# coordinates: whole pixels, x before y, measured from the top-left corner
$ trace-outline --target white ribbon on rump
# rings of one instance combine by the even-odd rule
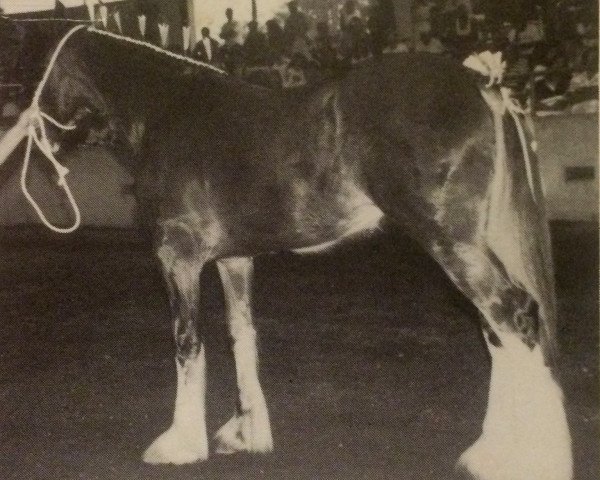
[[[506,63],[502,58],[502,53],[500,52],[493,53],[489,51],[485,51],[480,53],[471,55],[463,61],[463,65],[482,74],[483,76],[490,77],[486,88],[502,83],[503,78],[506,68]]]

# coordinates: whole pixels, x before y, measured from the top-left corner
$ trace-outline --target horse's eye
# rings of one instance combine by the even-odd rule
[[[72,120],[76,123],[93,113],[93,111],[88,107],[82,107],[77,110]]]

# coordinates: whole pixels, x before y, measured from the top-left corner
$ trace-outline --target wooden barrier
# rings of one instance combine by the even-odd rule
[[[598,166],[598,116],[591,114],[565,114],[536,118],[536,125],[539,148],[540,165],[549,214],[553,220],[598,220],[599,195]]]

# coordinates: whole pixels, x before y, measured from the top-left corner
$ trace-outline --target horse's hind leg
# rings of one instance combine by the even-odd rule
[[[176,346],[177,389],[174,414],[171,427],[154,441],[144,454],[143,458],[145,462],[156,464],[170,463],[175,464],[190,463],[208,458],[208,445],[205,416],[205,391],[206,387],[204,342],[197,323],[199,300],[200,274],[207,256],[191,230],[183,224],[166,226],[162,243],[158,250],[158,256],[162,264],[164,275],[168,288],[173,318],[173,328]]]
[[[258,378],[258,360],[255,330],[253,326],[251,306],[252,292],[253,262],[252,258],[232,258],[218,261],[217,263],[225,293],[226,313],[231,337],[236,369],[238,390],[239,395],[236,414],[216,433],[217,453],[232,453],[240,451],[257,452],[263,453],[272,451],[273,444],[266,402]]]
[[[479,480],[568,480],[572,478],[572,467],[570,439],[561,391],[549,367],[545,365],[540,339],[541,320],[536,300],[522,287],[511,281],[502,264],[486,246],[458,243],[442,244],[438,242],[433,249],[432,253],[457,285],[477,306],[483,316],[483,333],[492,359],[492,370],[487,412],[484,421],[482,434],[475,444],[464,453],[459,462],[460,470]]]

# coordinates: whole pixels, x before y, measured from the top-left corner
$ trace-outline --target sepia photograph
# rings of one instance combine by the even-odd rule
[[[600,418],[598,0],[0,0],[0,480],[597,480],[600,476]]]

